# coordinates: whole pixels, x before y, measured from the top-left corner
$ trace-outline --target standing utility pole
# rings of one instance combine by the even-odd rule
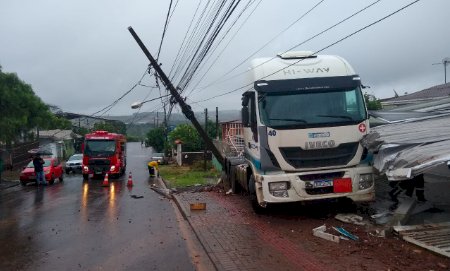
[[[218,126],[219,128],[218,117],[218,107],[216,107],[216,122],[215,126],[216,124],[215,130],[216,140],[219,140],[219,131]]]
[[[450,58],[448,57],[447,57],[443,59],[441,63],[437,63],[431,64],[434,65],[440,65],[442,64],[444,67],[444,82],[446,85],[447,81],[447,65],[450,64]]]
[[[184,100],[175,88],[169,79],[163,71],[159,65],[150,53],[140,39],[131,26],[127,28],[131,34],[134,38],[146,56],[157,73],[159,74],[160,78],[164,83],[166,87],[170,92],[173,97],[180,106],[182,111],[186,118],[190,120],[193,125],[199,133],[201,137],[205,142],[207,146],[212,152],[216,158],[221,164],[223,166],[225,166],[224,162],[224,158],[220,151],[216,147],[201,126],[196,118],[192,109]]]
[[[204,171],[208,170],[207,169],[207,148],[205,143],[204,154]],[[205,108],[205,126],[204,130],[207,131],[208,131],[208,126],[207,128],[208,122],[207,124],[208,116],[208,110],[209,109]]]

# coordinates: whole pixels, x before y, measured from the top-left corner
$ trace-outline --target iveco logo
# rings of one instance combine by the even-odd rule
[[[305,148],[306,150],[311,149],[318,149],[331,148],[335,147],[335,141],[333,140],[325,140],[323,141],[319,141],[305,142]]]

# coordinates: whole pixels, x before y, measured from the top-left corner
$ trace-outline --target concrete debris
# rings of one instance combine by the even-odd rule
[[[363,221],[363,217],[360,216],[355,214],[337,214],[334,218],[342,222],[349,223],[357,225],[361,225],[362,226],[367,224],[364,222]]]
[[[230,189],[224,194],[228,195],[232,194],[232,192],[233,194],[232,189]]]
[[[371,216],[372,219],[377,219],[388,215],[392,213],[387,211],[385,212],[384,212],[372,215]]]
[[[369,235],[376,237],[380,237],[384,238],[386,237],[386,233],[385,230],[375,230],[375,232],[374,233],[370,232],[369,231]]]
[[[172,199],[172,194],[170,189],[165,188],[161,188],[154,186],[156,187],[151,187],[152,191],[153,190],[159,194],[165,196],[167,198]]]
[[[311,231],[313,231],[313,235],[321,238],[327,240],[337,243],[339,243],[340,239],[339,236],[333,235],[324,231],[326,231],[326,227],[327,226],[323,225],[322,226],[315,228]]]

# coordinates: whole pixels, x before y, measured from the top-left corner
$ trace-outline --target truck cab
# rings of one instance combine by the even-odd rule
[[[363,95],[361,90],[362,86],[360,78],[347,61],[338,56],[322,55],[315,56],[310,52],[288,52],[273,58],[262,58],[253,60],[249,74],[249,81],[253,83],[253,88],[242,95],[242,119],[244,128],[245,156],[248,165],[243,173],[238,172],[236,181],[254,195],[255,203],[263,207],[268,203],[290,202],[332,198],[347,197],[355,201],[369,201],[374,199],[374,174],[367,151],[359,142],[369,131],[368,115]]]

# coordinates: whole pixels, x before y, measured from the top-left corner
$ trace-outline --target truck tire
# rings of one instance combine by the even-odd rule
[[[86,181],[88,180],[89,176],[88,174],[83,174],[83,180]]]
[[[263,214],[267,213],[267,207],[263,207],[258,203],[257,194],[256,196],[255,180],[253,175],[251,175],[249,180],[249,184],[248,184],[250,200],[252,208],[256,214]]]
[[[238,182],[235,170],[232,170],[231,181],[230,179],[232,192],[233,194],[237,194],[241,192],[241,188],[239,182]]]

